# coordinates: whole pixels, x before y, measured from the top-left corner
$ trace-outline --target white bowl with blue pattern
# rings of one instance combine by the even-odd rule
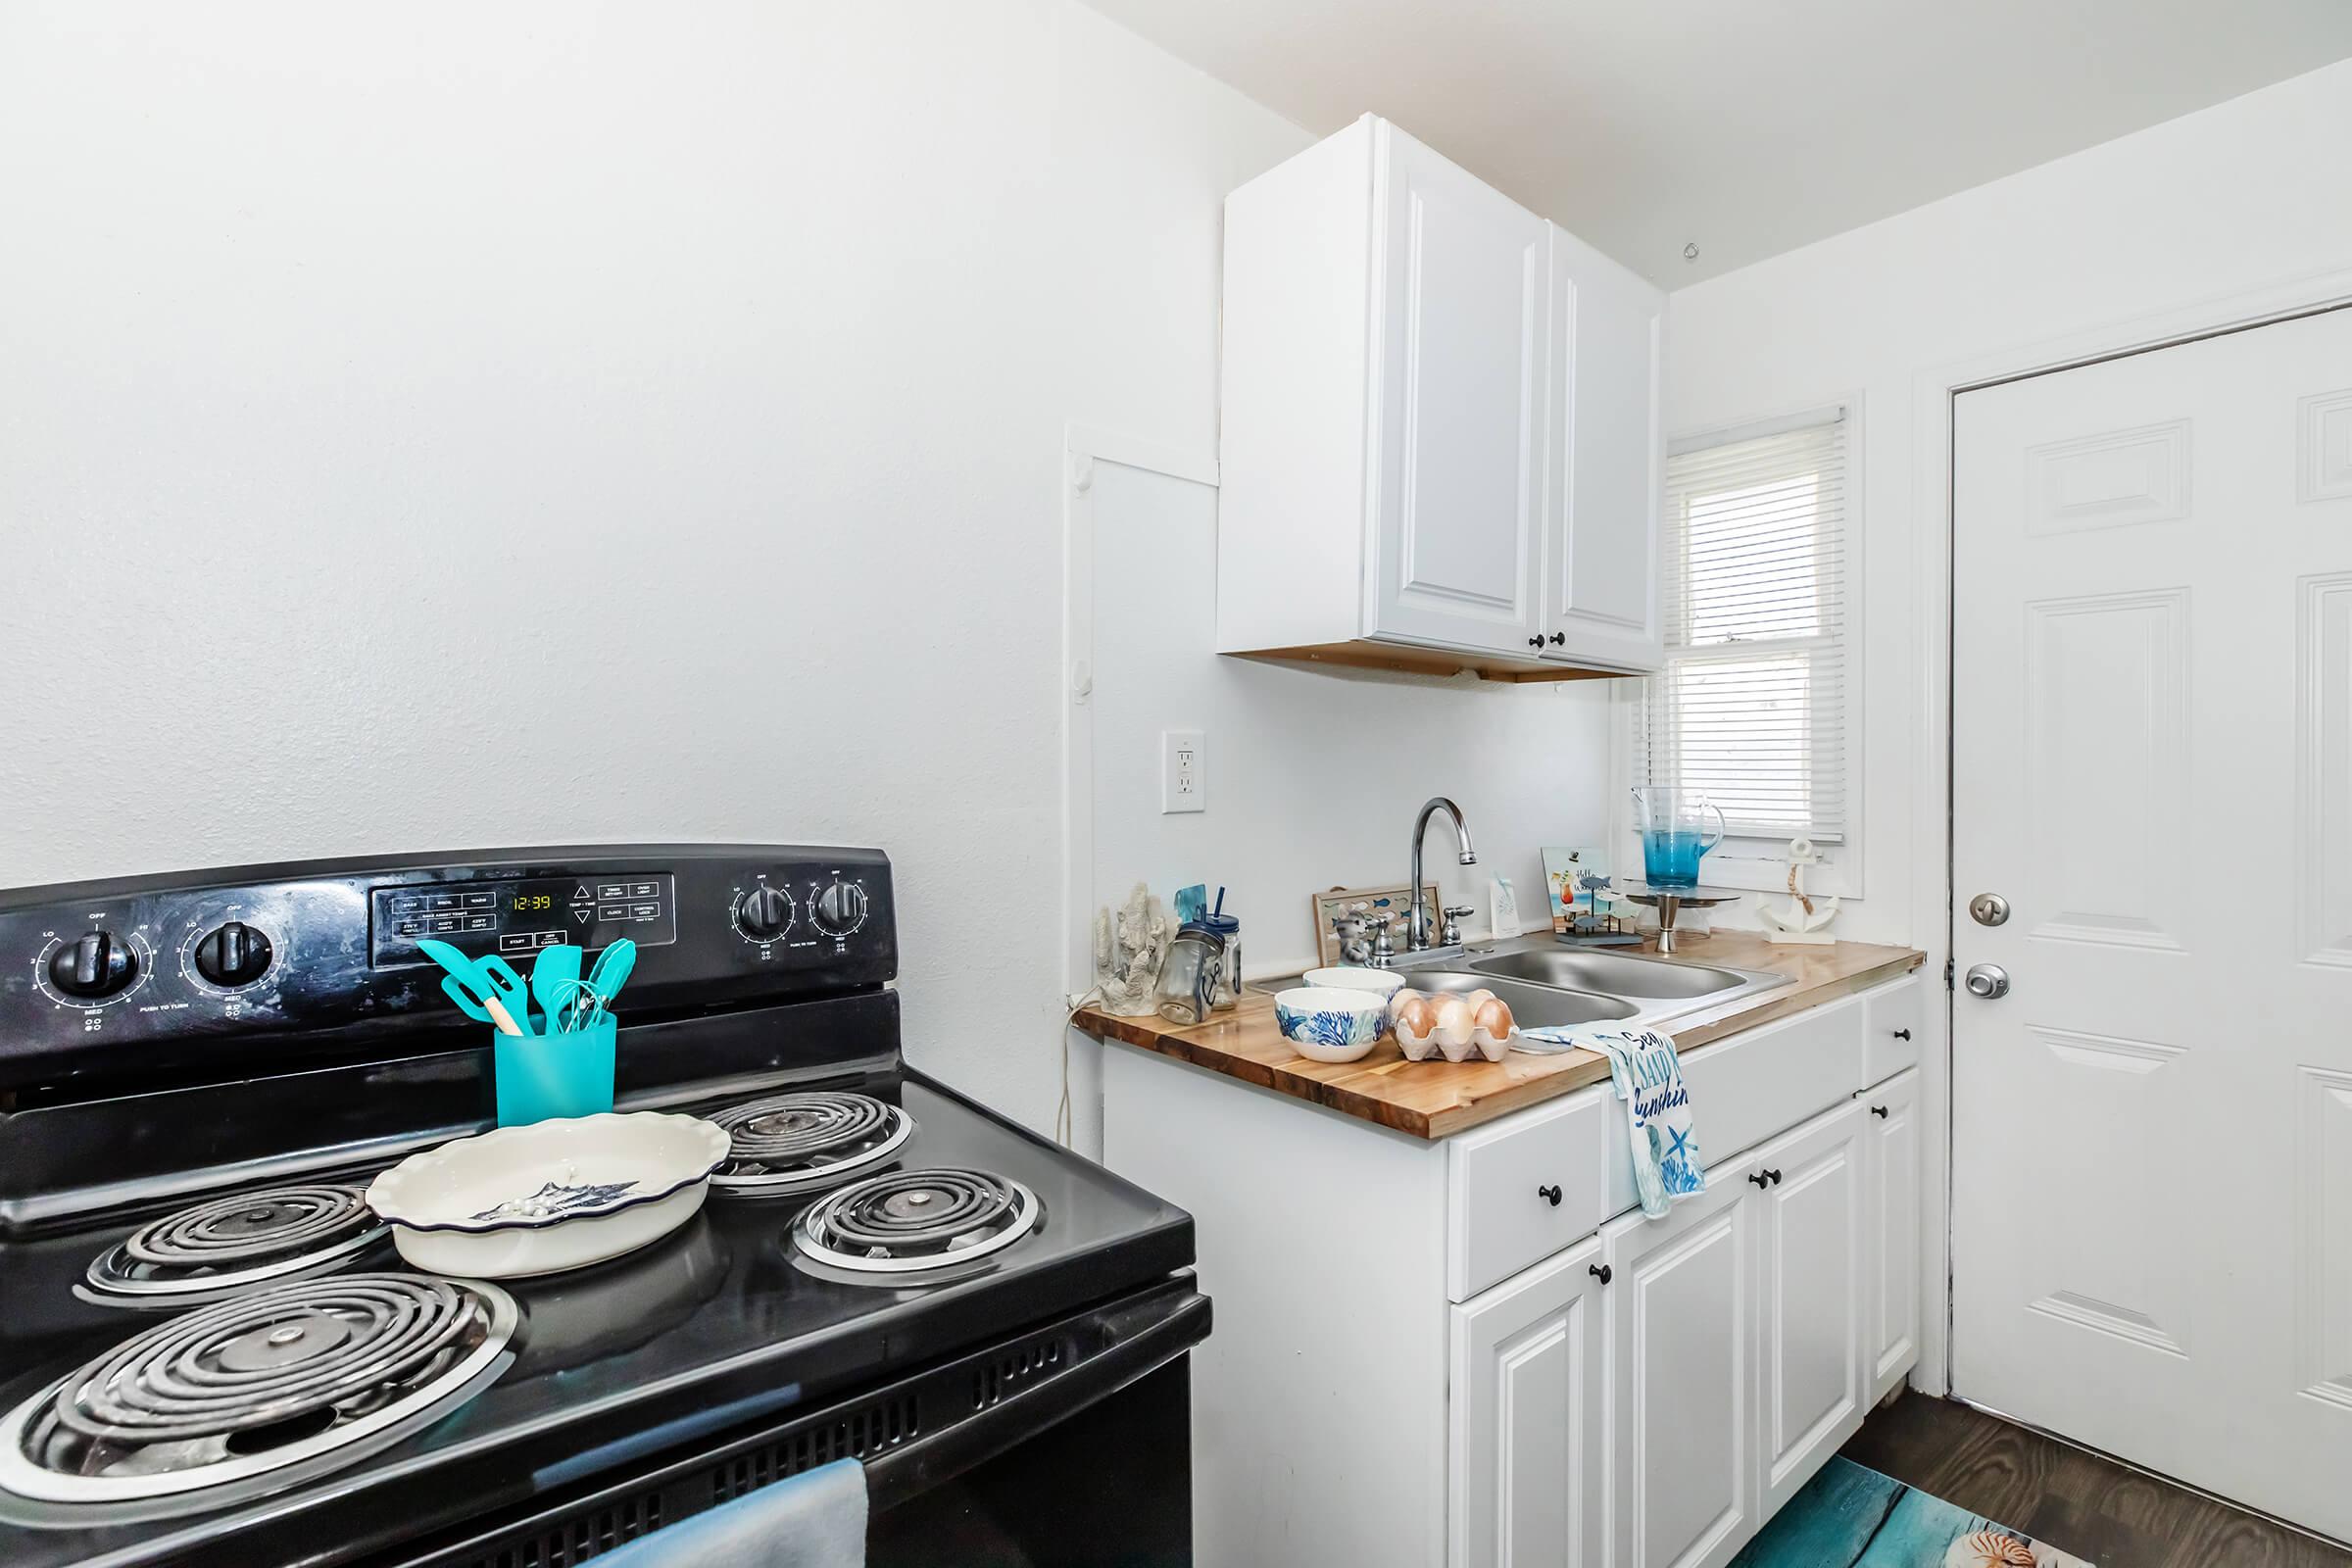
[[[1304,987],[1280,991],[1273,1000],[1280,1032],[1300,1055],[1319,1061],[1351,1062],[1367,1054],[1380,1036],[1386,1019],[1388,998],[1373,992],[1342,988]]]

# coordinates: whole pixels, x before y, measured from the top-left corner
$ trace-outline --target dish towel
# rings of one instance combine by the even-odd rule
[[[1552,1047],[1589,1049],[1608,1057],[1615,1094],[1626,1103],[1636,1184],[1643,1214],[1654,1219],[1666,1215],[1675,1201],[1706,1191],[1706,1176],[1692,1125],[1690,1099],[1672,1040],[1652,1029],[1584,1025],[1523,1030],[1524,1034]]]
[[[597,1559],[608,1568],[864,1568],[868,1513],[866,1486],[860,1462],[845,1458],[765,1487],[629,1543]]]

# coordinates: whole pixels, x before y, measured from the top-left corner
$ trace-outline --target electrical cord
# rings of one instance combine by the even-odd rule
[[[1071,1148],[1074,1135],[1074,1121],[1070,1083],[1069,1037],[1076,1013],[1102,997],[1102,987],[1096,985],[1069,1004],[1061,1033],[1061,1073],[1060,1094],[1056,1112],[1054,1134],[1057,1142],[1065,1149]]]

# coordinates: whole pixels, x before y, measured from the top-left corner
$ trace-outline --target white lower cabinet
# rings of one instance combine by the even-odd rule
[[[1599,1237],[1592,1237],[1464,1305],[1453,1308],[1448,1483],[1448,1557],[1453,1564],[1541,1564],[1547,1568],[1604,1568],[1606,1436],[1603,1426],[1607,1367]]]
[[[1922,1134],[1918,1097],[1919,1071],[1914,1067],[1867,1090],[1858,1099],[1869,1178],[1866,1216],[1864,1305],[1865,1379],[1870,1399],[1882,1397],[1901,1383],[1918,1356],[1921,1260],[1920,1256]]]
[[[1757,1297],[1754,1191],[1726,1169],[1711,1170],[1709,1189],[1652,1222],[1637,1210],[1604,1225],[1599,1237],[1607,1269],[1611,1400],[1611,1563],[1626,1568],[1710,1568],[1728,1562],[1756,1527],[1750,1374]]]
[[[1822,1465],[1917,1360],[1922,1281],[1918,1204],[1927,1145],[1913,1068],[1868,1077],[1925,1013],[1916,980],[1905,979],[1736,1035],[1687,1057],[1696,1130],[1709,1158],[1709,1189],[1653,1222],[1636,1210],[1624,1109],[1604,1082],[1434,1143],[1320,1110],[1148,1052],[1104,1052],[1104,1146],[1112,1166],[1195,1215],[1201,1285],[1216,1303],[1217,1331],[1194,1352],[1196,1537],[1200,1560],[1248,1568],[1346,1562],[1351,1568],[1722,1568]],[[1266,1196],[1312,1190],[1316,1206],[1307,1225]],[[1219,1158],[1200,1157],[1200,1127],[1220,1129]]]
[[[1869,1403],[1863,1388],[1862,1327],[1868,1296],[1863,1243],[1869,1185],[1861,1104],[1849,1102],[1755,1152],[1746,1163],[1767,1185],[1747,1184],[1758,1249],[1756,1387],[1759,1424],[1757,1495],[1765,1518],[1785,1504],[1860,1425]]]

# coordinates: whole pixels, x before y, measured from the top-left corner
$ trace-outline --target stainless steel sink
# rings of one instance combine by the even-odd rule
[[[1489,990],[1510,1007],[1514,1021],[1522,1027],[1545,1027],[1633,1018],[1641,1009],[1633,1003],[1619,998],[1546,984],[1530,984],[1487,974],[1440,969],[1416,968],[1406,971],[1410,987],[1430,993],[1464,993],[1480,989]]]
[[[1479,974],[1633,998],[1667,1000],[1703,999],[1741,987],[1747,980],[1743,973],[1688,963],[1675,963],[1598,951],[1554,950],[1510,953],[1473,961],[1467,966]]]

